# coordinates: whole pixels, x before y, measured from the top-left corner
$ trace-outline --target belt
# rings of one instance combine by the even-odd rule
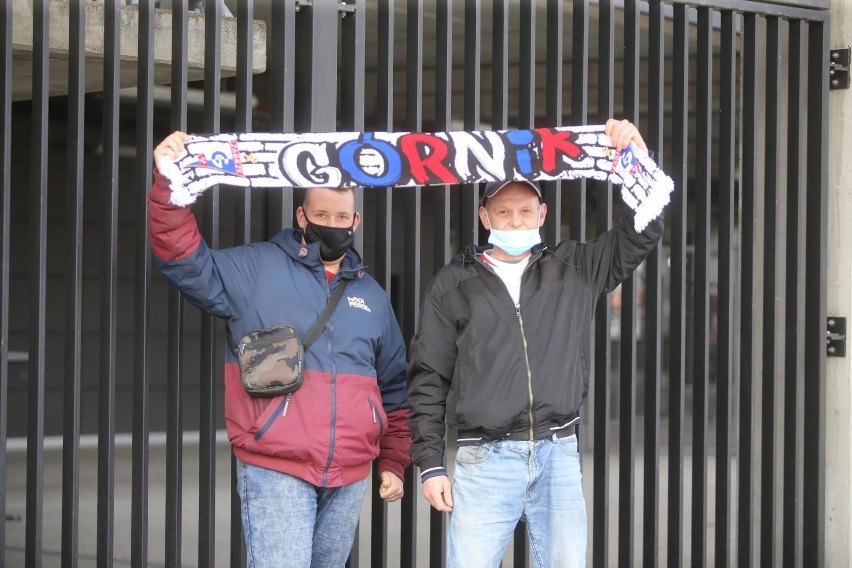
[[[511,432],[506,434],[501,437],[495,438],[483,435],[481,432],[473,431],[459,431],[457,438],[457,445],[469,445],[480,444],[485,442],[498,441],[513,439],[521,439],[517,433],[514,437]],[[554,431],[548,435],[536,438],[536,440],[546,440],[551,439],[554,435],[558,438],[564,438],[576,434],[576,425],[573,425]]]

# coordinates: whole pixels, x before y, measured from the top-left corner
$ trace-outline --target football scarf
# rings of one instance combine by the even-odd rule
[[[496,131],[461,131],[430,133],[400,132],[256,133],[191,135],[183,152],[174,163],[160,163],[161,172],[169,178],[172,191],[171,202],[180,206],[191,204],[204,189],[219,184],[252,188],[273,187],[392,187],[466,184],[510,179],[538,181],[590,179],[620,184],[623,201],[634,211],[635,229],[640,232],[661,213],[669,201],[674,183],[646,153],[632,144],[619,154],[601,125],[588,126]]]

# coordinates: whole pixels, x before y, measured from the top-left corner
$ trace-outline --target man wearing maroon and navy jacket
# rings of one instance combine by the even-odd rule
[[[386,293],[364,270],[359,254],[352,248],[353,235],[360,223],[351,189],[310,188],[297,211],[298,229],[285,229],[268,241],[214,251],[207,247],[189,208],[171,205],[169,181],[156,170],[149,198],[150,239],[157,262],[167,280],[181,290],[188,301],[203,311],[225,319],[233,337],[287,323],[303,338],[322,312],[334,288],[344,279],[349,281],[344,295],[317,340],[306,350],[302,386],[293,393],[272,398],[252,398],[243,388],[236,359],[230,349],[225,349],[225,415],[228,435],[238,462],[237,487],[242,503],[242,519],[250,567],[320,567],[343,566],[351,550],[371,463],[377,457],[381,478],[380,496],[394,502],[403,496],[403,472],[410,462],[405,347]],[[188,136],[175,131],[154,150],[154,161],[177,159]]]

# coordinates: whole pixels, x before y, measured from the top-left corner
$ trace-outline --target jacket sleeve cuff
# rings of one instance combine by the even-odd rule
[[[425,482],[428,478],[429,479],[433,477],[443,476],[447,476],[447,470],[443,466],[422,470],[420,474],[421,482]]]
[[[378,459],[378,468],[380,473],[384,472],[388,472],[392,473],[401,479],[404,479],[404,475],[405,465],[393,459],[380,457]]]

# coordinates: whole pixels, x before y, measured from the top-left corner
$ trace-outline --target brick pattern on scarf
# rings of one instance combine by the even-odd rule
[[[461,131],[430,133],[398,132],[262,133],[191,135],[184,151],[174,163],[161,165],[162,173],[171,180],[172,203],[182,206],[190,204],[206,189],[218,184],[242,187],[397,187],[466,184],[510,179],[535,181],[591,179],[622,185],[622,199],[635,213],[635,229],[641,231],[660,214],[669,201],[674,182],[647,155],[632,144],[619,154],[601,125],[494,131]]]

